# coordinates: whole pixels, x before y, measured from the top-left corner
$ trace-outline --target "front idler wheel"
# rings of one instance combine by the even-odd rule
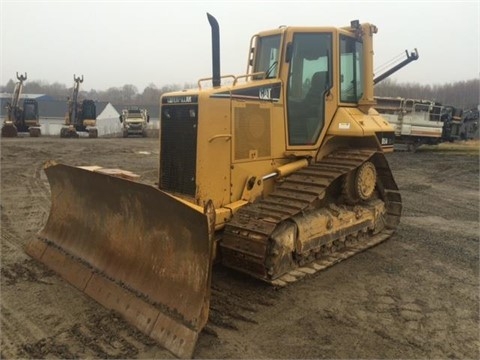
[[[376,169],[373,163],[369,161],[367,161],[359,167],[356,173],[355,180],[356,193],[361,200],[369,200],[375,191],[377,174]]]
[[[358,169],[352,171],[345,175],[343,179],[342,193],[346,203],[353,205],[363,200],[364,201],[369,200],[375,192],[377,172],[373,162],[367,161],[361,165]]]

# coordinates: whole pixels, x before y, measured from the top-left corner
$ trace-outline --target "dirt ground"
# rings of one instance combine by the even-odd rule
[[[450,146],[421,150],[415,153],[396,152],[387,156],[403,197],[404,211],[398,231],[391,239],[338,265],[279,290],[218,265],[214,267],[210,318],[207,326],[201,334],[194,354],[197,358],[479,358],[479,145],[471,147]],[[74,165],[99,165],[105,167],[119,167],[140,174],[145,182],[153,184],[157,180],[158,138],[98,139],[41,138],[1,139],[1,358],[172,358],[170,353],[83,294],[25,254],[23,248],[45,224],[50,207],[49,186],[41,167],[49,159]]]

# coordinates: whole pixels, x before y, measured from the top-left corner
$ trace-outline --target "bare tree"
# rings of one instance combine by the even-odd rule
[[[430,100],[434,100],[445,105],[450,105],[465,109],[476,108],[480,102],[480,80],[478,79],[448,83],[440,85],[423,85],[415,83],[398,83],[390,79],[386,79],[375,86],[375,92],[377,96],[385,96],[411,98]],[[169,84],[159,87],[153,83],[151,83],[140,93],[135,85],[127,84],[122,87],[112,87],[105,90],[90,90],[89,92],[81,91],[81,97],[101,101],[107,101],[119,105],[133,105],[158,106],[160,97],[163,93],[196,87],[196,83],[186,83],[182,86],[178,84]],[[64,100],[71,93],[71,89],[62,84],[57,83],[49,84],[42,81],[29,81],[25,83],[24,93],[31,93],[46,94],[55,98]],[[15,81],[10,79],[5,86],[0,86],[0,91],[8,93],[12,93],[15,85]]]
[[[11,79],[10,79],[5,86],[0,87],[1,92],[9,93],[13,93],[15,86],[15,82]]]
[[[160,90],[157,88],[155,84],[151,83],[144,89],[144,90],[142,94],[139,95],[139,101],[141,98],[140,102],[146,105],[153,105],[158,104],[160,97]]]
[[[451,105],[462,109],[476,108],[480,102],[480,80],[476,79],[451,83],[440,85],[423,85],[411,83],[400,84],[387,78],[375,87],[375,95],[380,96],[399,97],[432,100],[439,102],[445,105]]]
[[[138,89],[134,85],[128,84],[127,84],[122,87],[122,101],[124,104],[128,103],[132,103],[136,100],[135,98],[138,93]]]

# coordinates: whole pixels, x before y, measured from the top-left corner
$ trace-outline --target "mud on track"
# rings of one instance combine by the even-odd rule
[[[421,150],[416,153],[395,153],[387,156],[403,196],[404,212],[397,234],[385,242],[329,269],[277,291],[262,283],[218,265],[214,267],[210,319],[201,335],[194,356],[200,358],[479,358],[479,159],[478,146],[472,150],[445,148]],[[73,165],[94,165],[123,168],[141,175],[144,182],[154,184],[157,180],[158,138],[98,139],[65,139],[43,137],[7,139],[1,141],[1,358],[172,358],[170,353],[55,275],[42,265],[31,260],[22,249],[47,220],[50,203],[49,186],[42,168],[44,162],[51,159]]]

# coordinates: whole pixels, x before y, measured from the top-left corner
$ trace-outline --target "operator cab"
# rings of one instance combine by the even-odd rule
[[[89,119],[96,119],[96,109],[95,102],[92,100],[83,100],[81,106],[82,120]]]
[[[249,69],[253,79],[258,80],[279,78],[284,80],[288,139],[289,148],[293,146],[311,147],[317,144],[337,108],[338,102],[356,106],[363,95],[364,84],[363,65],[363,49],[362,42],[355,37],[340,33],[337,29],[321,28],[300,28],[284,27],[273,31],[261,33],[253,38]],[[339,58],[333,56],[338,50],[340,54]],[[331,110],[327,109],[327,101],[331,104]]]
[[[23,105],[23,111],[24,119],[25,121],[34,120],[38,120],[39,114],[38,107],[38,103],[36,100],[32,99],[25,99]]]

